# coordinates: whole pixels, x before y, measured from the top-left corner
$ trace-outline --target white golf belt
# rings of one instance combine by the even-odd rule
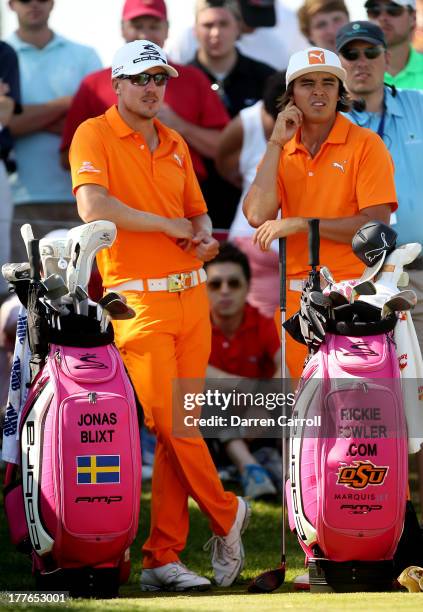
[[[183,291],[203,283],[207,280],[207,274],[203,267],[198,270],[195,270],[188,272],[170,274],[169,276],[160,278],[140,279],[131,280],[114,286],[110,286],[106,288],[106,292],[135,291],[147,291],[151,292],[164,291],[169,291],[169,279],[172,277],[176,277],[184,275],[190,275],[191,277],[189,286],[185,286],[179,290],[173,290],[174,292]]]

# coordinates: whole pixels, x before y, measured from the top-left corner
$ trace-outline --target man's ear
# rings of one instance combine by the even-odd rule
[[[410,24],[412,29],[411,34],[413,34],[417,24],[417,11],[415,10],[410,13]]]
[[[116,94],[116,95],[120,95],[120,79],[115,78],[113,79],[112,80],[112,86]]]

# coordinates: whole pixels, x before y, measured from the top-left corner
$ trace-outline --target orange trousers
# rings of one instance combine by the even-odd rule
[[[301,344],[296,341],[286,332],[286,353],[287,365],[291,378],[296,379],[300,378],[303,368],[305,359],[307,355],[307,350],[306,345]],[[301,293],[300,291],[294,291],[289,289],[289,281],[287,281],[287,294],[286,315],[286,319],[289,318],[299,310]],[[275,314],[275,322],[277,326],[279,334],[281,334],[281,319],[279,307]]]
[[[183,438],[174,436],[172,432],[172,389],[177,379],[198,379],[204,379],[211,346],[211,333],[208,301],[205,284],[179,293],[124,291],[128,303],[136,312],[136,318],[124,321],[114,321],[115,340],[143,408],[146,426],[157,435],[152,486],[151,523],[149,536],[143,547],[143,566],[148,569],[179,560],[179,554],[185,547],[189,529],[188,497],[192,497],[198,504],[201,510],[209,519],[211,530],[218,535],[226,535],[234,523],[238,505],[236,495],[224,490],[204,440],[199,436]]]

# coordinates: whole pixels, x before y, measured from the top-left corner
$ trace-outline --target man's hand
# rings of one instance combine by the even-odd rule
[[[183,218],[172,218],[174,219],[163,218],[163,230],[166,235],[179,239],[183,239],[191,241],[194,235],[193,228],[191,221],[187,219]]]
[[[217,255],[219,251],[219,244],[206,230],[200,230],[193,236],[191,240],[176,240],[179,247],[186,251],[194,250],[195,256],[204,261],[209,261]]]
[[[295,134],[297,130],[301,125],[303,120],[303,113],[295,106],[293,102],[289,102],[283,111],[278,114],[276,121],[270,140],[280,144],[280,146],[284,146]]]
[[[181,133],[183,130],[184,121],[174,112],[168,104],[163,103],[157,115],[158,119],[167,126]]]
[[[210,234],[205,231],[201,230],[192,238],[192,243],[195,248],[195,253],[197,257],[201,260],[205,262],[212,260],[218,254],[219,250],[219,244],[217,240],[213,238]]]
[[[299,217],[291,217],[293,218],[270,220],[264,222],[256,231],[253,237],[253,243],[258,244],[262,251],[267,251],[270,249],[273,240],[295,234],[307,232],[308,228],[306,219]]]

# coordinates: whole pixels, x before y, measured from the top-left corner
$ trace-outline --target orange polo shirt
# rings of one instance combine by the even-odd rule
[[[283,217],[295,217],[338,218],[354,216],[367,207],[384,204],[393,203],[392,210],[397,210],[397,200],[394,181],[394,167],[389,151],[379,136],[372,131],[355,125],[338,113],[334,126],[316,156],[312,158],[300,140],[300,129],[296,134],[285,146],[281,154],[278,172],[278,189]],[[329,267],[336,280],[359,277],[365,267],[353,253],[350,244],[320,238],[320,263]],[[309,270],[308,259],[308,239],[306,234],[298,234],[287,238],[287,272],[289,278],[305,278]]]
[[[208,212],[195,175],[187,145],[181,136],[155,119],[154,123],[159,135],[159,147],[151,153],[142,135],[128,126],[121,117],[116,106],[111,106],[105,114],[86,121],[79,126],[74,136],[70,151],[70,160],[74,194],[80,185],[91,184],[103,186],[113,196],[129,207],[171,218],[190,218]],[[191,253],[187,253],[177,246],[176,240],[161,232],[133,232],[118,228],[117,238],[111,248],[100,251],[96,257],[105,287],[112,286],[134,279],[159,278],[175,272],[183,272],[201,268],[202,262]]]

